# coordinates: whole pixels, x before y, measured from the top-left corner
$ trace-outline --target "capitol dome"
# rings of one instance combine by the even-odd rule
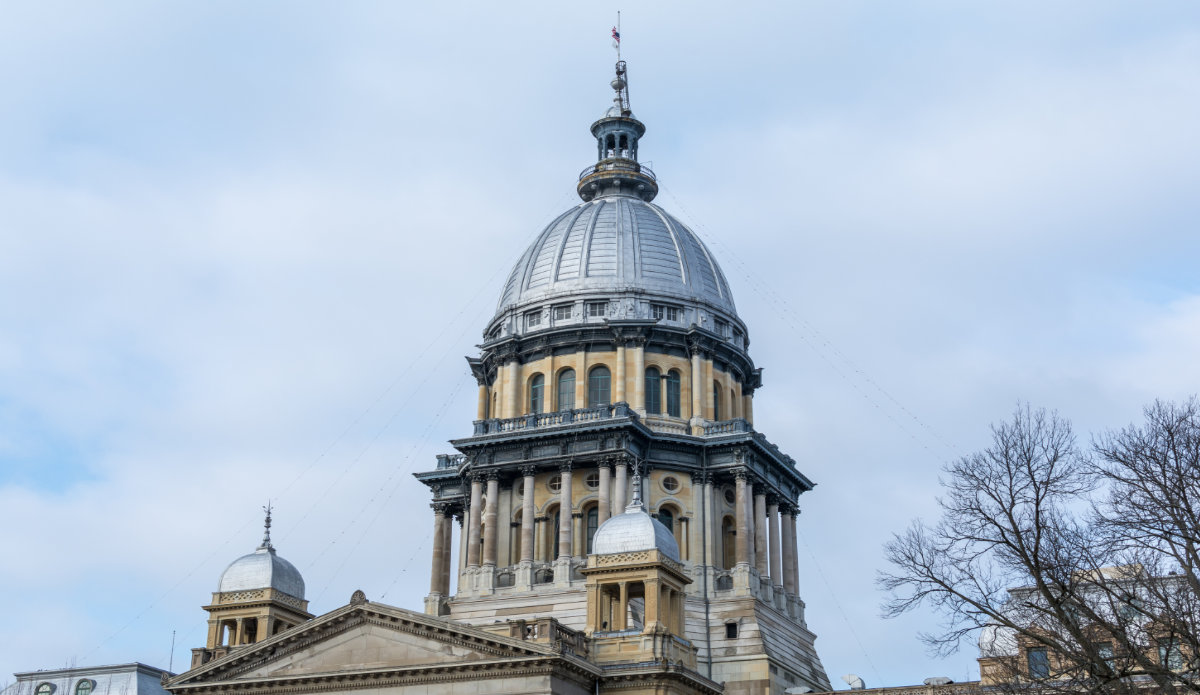
[[[273,547],[260,547],[252,553],[242,556],[230,564],[222,574],[219,583],[218,591],[222,593],[271,588],[299,599],[304,599],[305,586],[301,573],[288,561],[278,555]]]
[[[665,556],[675,561],[680,561],[680,553],[677,541],[669,530],[660,522],[652,517],[643,509],[638,500],[636,510],[632,505],[622,514],[612,517],[606,521],[596,530],[593,540],[593,553],[598,555],[658,549]]]
[[[638,161],[638,146],[646,127],[630,112],[622,64],[618,66],[615,105],[590,127],[597,145],[597,161],[581,171],[576,190],[583,202],[558,215],[540,233],[519,258],[506,279],[495,314],[484,333],[486,341],[611,320],[653,320],[665,328],[688,330],[694,327],[732,338],[744,349],[746,328],[738,316],[729,285],[713,254],[689,227],[652,202],[660,190],[655,172]]]
[[[632,292],[709,308],[733,318],[737,313],[727,281],[711,253],[689,228],[658,206],[633,196],[607,195],[577,205],[551,222],[517,261],[506,282],[496,313],[581,293],[611,295]]]

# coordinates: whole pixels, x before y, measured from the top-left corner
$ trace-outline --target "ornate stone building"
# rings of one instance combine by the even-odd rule
[[[624,65],[617,68],[614,105],[591,126],[599,160],[582,171],[576,188],[583,202],[555,218],[520,257],[509,276],[477,358],[468,359],[478,382],[477,416],[472,435],[452,442],[458,453],[439,457],[437,469],[416,476],[432,490],[435,543],[426,612],[480,626],[515,616],[554,616],[570,628],[587,629],[589,560],[597,530],[630,498],[630,468],[636,461],[645,473],[643,499],[679,546],[683,573],[692,580],[685,590],[683,633],[698,651],[702,674],[726,684],[726,691],[780,692],[791,687],[829,688],[797,590],[796,522],[799,496],[814,486],[794,462],[753,427],[753,397],[763,380],[748,351],[749,338],[717,260],[690,229],[652,202],[659,190],[654,174],[637,160],[644,126],[630,111]],[[450,568],[451,547],[459,543],[459,567]],[[452,517],[464,526],[456,542]]]
[[[468,358],[479,385],[478,410],[471,435],[452,442],[458,453],[438,457],[436,469],[415,475],[432,493],[433,546],[430,585],[423,614],[367,601],[360,591],[343,607],[310,620],[300,575],[275,552],[269,541],[228,568],[211,603],[207,646],[193,651],[193,669],[166,682],[172,695],[242,692],[322,693],[369,689],[401,693],[772,693],[829,689],[797,591],[796,522],[800,495],[814,487],[792,461],[753,427],[753,394],[763,381],[748,352],[749,339],[720,268],[704,244],[683,224],[653,203],[658,187],[654,174],[637,160],[644,127],[630,111],[624,62],[617,64],[614,106],[591,126],[599,159],[580,174],[577,189],[583,201],[551,222],[519,259],[504,287],[496,314],[486,327],[479,357]]]

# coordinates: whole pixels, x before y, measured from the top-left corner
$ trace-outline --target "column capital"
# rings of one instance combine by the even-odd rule
[[[603,458],[596,463],[597,469],[604,468],[611,470],[614,464],[613,457],[609,456]]]
[[[581,519],[583,516],[582,512],[572,512],[570,516],[574,519]]]
[[[691,473],[691,482],[694,484],[710,484],[712,481],[712,476],[710,473],[701,471],[695,471]]]
[[[500,477],[499,470],[488,470],[484,476],[487,481],[498,481]]]
[[[748,484],[753,484],[755,476],[746,468],[738,468],[733,471],[734,478],[739,481],[745,482]]]
[[[469,475],[469,479],[471,483],[484,483],[487,477],[484,472],[473,472]]]
[[[568,459],[559,463],[558,468],[559,472],[570,472],[574,466],[574,459]]]
[[[435,516],[446,516],[451,509],[451,504],[444,502],[435,502],[430,505],[434,512]]]
[[[535,476],[537,472],[537,467],[533,465],[523,465],[519,469],[523,477]]]
[[[766,501],[768,506],[772,506],[779,507],[781,504],[781,498],[777,494],[773,493],[767,493]]]

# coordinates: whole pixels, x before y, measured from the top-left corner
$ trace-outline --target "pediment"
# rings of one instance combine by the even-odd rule
[[[351,673],[410,670],[428,667],[441,669],[467,669],[482,663],[542,658],[556,654],[549,646],[491,634],[476,628],[382,604],[366,603],[346,606],[259,643],[242,649],[185,673],[168,682],[165,688],[177,693],[220,684],[278,679],[339,677]]]

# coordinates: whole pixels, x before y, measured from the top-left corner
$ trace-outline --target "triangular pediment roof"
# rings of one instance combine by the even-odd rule
[[[479,628],[385,604],[362,601],[345,606],[258,643],[237,650],[177,676],[163,684],[166,689],[178,695],[234,686],[262,691],[286,689],[319,689],[321,684],[335,679],[341,688],[372,687],[432,676],[448,679],[476,677],[481,669],[496,674],[530,668],[540,671],[574,671],[576,676],[597,676],[600,670],[581,659],[563,653],[553,645],[493,634]]]

